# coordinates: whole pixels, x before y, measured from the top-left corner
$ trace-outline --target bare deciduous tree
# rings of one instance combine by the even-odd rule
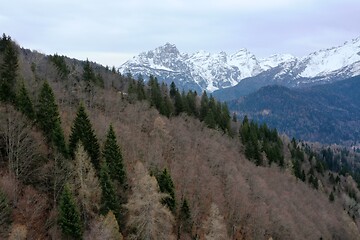
[[[8,239],[11,240],[23,240],[27,239],[27,230],[26,226],[17,224],[12,226],[12,229]]]
[[[159,240],[164,239],[170,240],[175,238],[173,234],[173,229],[174,219],[169,209],[161,204],[161,200],[164,196],[164,194],[160,193],[156,178],[149,176],[142,163],[138,162],[135,167],[135,176],[132,196],[129,198],[129,202],[125,206],[129,212],[128,226],[135,229],[135,232],[129,237],[132,239],[155,239]]]
[[[85,233],[85,239],[100,240],[122,240],[123,238],[122,234],[120,232],[118,224],[114,214],[110,211],[105,215],[107,216],[101,216],[94,219],[92,221],[90,224],[89,231]]]
[[[212,203],[210,209],[210,213],[204,227],[205,229],[205,239],[210,240],[225,240],[230,238],[227,235],[226,226],[224,221],[224,217],[220,214],[219,210],[216,204]]]
[[[37,141],[35,141],[30,122],[22,114],[18,112],[12,107],[7,105],[8,106],[0,106],[0,110],[3,114],[0,115],[0,135],[5,143],[5,159],[7,159],[8,165],[8,170],[10,175],[19,180],[24,182],[26,181],[30,181],[32,176],[36,172],[39,161],[39,157],[38,150],[40,146]],[[18,192],[16,186],[14,186],[14,192]]]
[[[72,168],[74,172],[72,174],[72,183],[74,187],[75,195],[78,202],[78,206],[81,206],[81,212],[84,222],[86,223],[88,219],[93,217],[98,214],[100,203],[101,195],[101,191],[98,178],[89,157],[84,148],[82,144],[78,144],[75,154],[74,167]]]

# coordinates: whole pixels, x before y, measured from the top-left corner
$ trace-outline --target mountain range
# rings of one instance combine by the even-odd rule
[[[215,96],[222,100],[229,100],[246,95],[257,90],[262,87],[268,85],[277,84],[289,87],[296,87],[308,85],[314,85],[332,82],[348,78],[360,74],[360,37],[347,42],[340,46],[321,50],[312,53],[304,57],[299,58],[288,54],[276,54],[266,58],[258,58],[246,49],[241,49],[232,55],[224,52],[216,53],[211,53],[203,51],[199,51],[195,53],[181,53],[174,44],[166,43],[165,45],[149,51],[141,53],[126,62],[120,66],[119,71],[124,74],[129,73],[136,77],[141,76],[146,79],[149,75],[155,75],[159,80],[170,84],[173,80],[180,89],[213,92]]]

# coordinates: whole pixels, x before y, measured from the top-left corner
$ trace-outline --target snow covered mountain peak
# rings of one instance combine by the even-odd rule
[[[230,55],[223,51],[216,53],[210,53],[202,50],[191,54],[185,53],[180,53],[175,44],[166,43],[166,44],[148,52],[144,52],[123,64],[119,70],[123,73],[131,72],[135,76],[140,74],[145,77],[151,74],[156,76],[159,80],[167,82],[175,81],[177,85],[187,89],[189,85],[199,91],[206,90],[210,92],[219,89],[234,86],[245,78],[254,76],[267,69],[262,67],[260,63],[254,55],[246,49],[241,49],[235,53]],[[274,60],[271,65],[275,65]]]
[[[343,69],[349,66],[354,64],[360,67],[360,38],[357,38],[347,42],[340,46],[322,50],[314,52],[303,58],[299,64],[306,65],[303,70],[300,74],[301,77],[315,77],[324,76]],[[358,74],[360,72],[354,72],[354,74]],[[355,75],[351,75],[350,77]]]
[[[265,58],[263,58],[259,60],[260,64],[261,65],[263,69],[267,70],[275,67],[282,63],[295,61],[297,58],[290,54],[275,54]]]
[[[285,81],[287,85],[297,85],[325,81],[330,79],[350,77],[360,74],[360,37],[347,42],[340,46],[321,50],[312,53],[302,58],[297,58],[289,54],[275,54],[265,58],[258,58],[244,47],[231,55],[225,52],[211,53],[204,51],[198,51],[194,53],[181,53],[177,48],[175,44],[168,43],[153,50],[142,53],[123,64],[119,69],[122,73],[132,72],[133,76],[142,75],[146,80],[149,75],[155,75],[159,80],[170,84],[173,80],[180,89],[201,91],[205,90],[212,92],[219,89],[228,88],[236,85],[246,78],[258,76],[266,76],[266,82],[270,82],[275,81],[278,85]]]

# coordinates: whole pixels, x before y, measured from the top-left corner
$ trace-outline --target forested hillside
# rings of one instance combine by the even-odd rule
[[[48,56],[21,48],[4,35],[0,43],[0,238],[5,239],[289,239],[360,239],[359,191],[350,171],[341,171],[345,161],[351,167],[356,165],[357,153],[353,151],[344,154],[338,159],[336,149],[326,151],[320,147],[308,145],[278,134],[276,130],[255,123],[245,118],[241,121],[231,115],[226,105],[219,102],[205,93],[180,92],[174,84],[167,86],[158,82],[156,78],[151,77],[148,83],[135,80],[130,76],[122,76],[113,68],[103,67],[89,61],[80,61],[57,55]]]
[[[359,95],[360,87],[360,77],[358,76],[333,83],[299,89],[291,89],[281,86],[268,86],[263,88],[258,91],[243,98],[229,102],[229,108],[240,116],[246,115],[250,118],[258,122],[265,122],[270,126],[278,129],[279,131],[303,140],[330,144],[335,143],[349,146],[356,145],[360,135],[360,99]]]

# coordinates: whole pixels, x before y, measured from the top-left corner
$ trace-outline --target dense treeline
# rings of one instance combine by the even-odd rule
[[[279,136],[276,129],[269,129],[266,124],[259,125],[253,121],[248,120],[247,116],[245,116],[241,126],[239,132],[240,137],[245,147],[245,154],[248,159],[254,160],[256,165],[264,165],[263,152],[265,153],[269,166],[273,163],[277,163],[280,167],[284,167],[283,145],[282,141]]]
[[[141,77],[136,81],[131,79],[128,89],[129,100],[148,100],[152,106],[158,109],[159,113],[167,117],[176,116],[185,113],[204,122],[209,128],[220,129],[225,133],[231,134],[230,127],[230,122],[231,118],[229,110],[226,104],[215,100],[213,96],[208,97],[208,96],[205,90],[201,96],[198,96],[197,92],[189,90],[186,94],[185,91],[180,92],[173,81],[169,87],[164,83],[159,83],[156,77],[150,76],[146,87]]]

